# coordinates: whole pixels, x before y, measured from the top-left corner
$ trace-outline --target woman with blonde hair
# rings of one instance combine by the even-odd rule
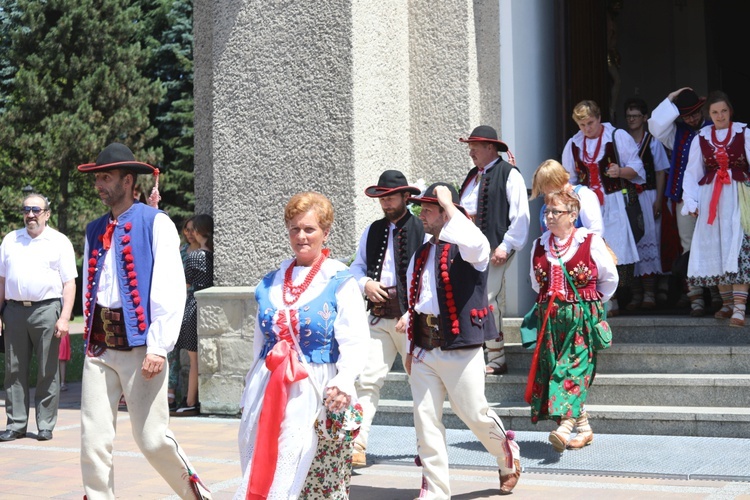
[[[575,223],[577,227],[584,227],[601,237],[603,229],[601,210],[598,199],[595,193],[584,185],[573,186],[569,183],[570,175],[559,162],[553,159],[548,159],[541,163],[534,173],[532,179],[532,189],[530,200],[557,191],[565,191],[574,193],[580,201],[580,209],[579,216]],[[539,219],[542,232],[547,230],[544,212],[546,205],[542,204]]]

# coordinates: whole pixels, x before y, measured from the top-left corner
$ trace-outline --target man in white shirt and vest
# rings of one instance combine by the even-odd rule
[[[460,190],[461,205],[489,241],[491,250],[487,284],[488,298],[498,331],[498,338],[486,341],[487,355],[486,373],[499,375],[507,372],[502,323],[505,305],[505,274],[516,252],[524,248],[527,240],[530,221],[527,190],[524,180],[507,145],[499,139],[495,129],[487,124],[475,128],[468,138],[458,140],[468,144],[470,156],[475,166],[467,175]],[[502,159],[501,153],[508,153],[509,162]]]
[[[50,440],[57,420],[60,381],[58,373],[60,337],[69,334],[69,324],[75,296],[76,261],[72,245],[66,236],[46,225],[50,215],[50,207],[46,198],[38,194],[30,194],[24,199],[22,207],[25,227],[7,234],[0,247],[0,302],[3,306],[2,319],[5,324],[5,380],[7,421],[6,430],[0,436],[0,441],[12,441],[26,436],[29,408],[29,371],[33,352],[37,358],[38,372],[35,396],[37,439],[41,441]]]
[[[100,153],[95,163],[79,165],[79,171],[95,174],[94,186],[100,198],[111,211],[87,225],[83,269],[86,354],[84,362],[81,404],[81,463],[84,489],[88,498],[114,498],[113,443],[120,395],[124,394],[136,444],[149,462],[181,498],[211,499],[210,493],[201,481],[168,426],[169,416],[167,397],[167,353],[172,350],[179,334],[186,296],[184,273],[179,252],[179,238],[175,226],[165,213],[134,200],[133,193],[139,172],[158,176],[158,170],[148,164],[135,161],[133,154],[124,144],[112,143]]]
[[[366,466],[366,451],[370,428],[379,403],[381,389],[397,355],[406,358],[404,334],[396,331],[396,325],[407,309],[406,284],[406,269],[413,254],[424,241],[424,231],[421,221],[407,209],[408,196],[420,194],[420,189],[409,185],[403,173],[397,170],[386,170],[379,178],[377,185],[368,187],[364,193],[369,197],[378,199],[384,216],[367,227],[361,236],[355,259],[349,267],[367,301],[370,329],[370,345],[369,354],[356,386],[356,392],[363,409],[363,423],[354,444],[353,467]]]
[[[419,460],[424,474],[419,499],[434,500],[451,498],[448,457],[444,426],[442,422],[443,404],[447,396],[454,411],[494,457],[498,466],[500,495],[511,494],[521,475],[520,452],[512,431],[506,431],[499,417],[489,406],[485,394],[485,368],[482,350],[483,342],[496,337],[497,331],[487,295],[488,267],[490,263],[490,241],[465,215],[455,188],[445,183],[434,183],[422,196],[408,200],[422,205],[420,216],[425,232],[432,238],[414,253],[407,271],[408,307],[407,316],[407,356],[404,367],[410,375]]]

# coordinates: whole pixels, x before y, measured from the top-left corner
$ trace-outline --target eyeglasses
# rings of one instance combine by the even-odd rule
[[[547,217],[551,215],[554,217],[558,217],[562,214],[567,214],[571,212],[569,211],[552,210],[548,209],[543,211],[543,213],[545,217]]]
[[[34,215],[38,215],[46,211],[47,210],[40,207],[34,206],[23,206],[21,211],[25,214],[33,213]]]
[[[645,116],[642,114],[626,114],[626,120],[631,121],[642,118]]]

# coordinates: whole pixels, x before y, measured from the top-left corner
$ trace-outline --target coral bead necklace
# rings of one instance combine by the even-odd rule
[[[320,269],[326,257],[326,253],[322,253],[316,259],[311,267],[301,285],[293,285],[292,274],[293,268],[298,264],[296,259],[290,264],[285,273],[283,285],[283,303],[288,307],[295,303],[299,298],[308,288]]]

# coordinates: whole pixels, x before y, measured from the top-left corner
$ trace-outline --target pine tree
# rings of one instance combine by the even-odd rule
[[[163,152],[163,161],[158,165],[162,174],[160,178],[161,207],[178,223],[193,214],[194,204],[193,88],[193,57],[192,0],[141,0],[145,21],[143,27],[147,36],[156,37],[150,39],[151,57],[146,72],[152,79],[160,82],[164,91],[162,99],[151,108],[151,119],[158,131],[158,136],[149,144]]]
[[[153,163],[159,160],[160,150],[144,148],[158,133],[150,123],[149,110],[162,96],[161,86],[144,74],[144,65],[150,59],[139,28],[140,7],[128,0],[0,0],[0,46],[5,50],[0,57],[0,124],[0,161],[4,160],[0,181],[4,187],[20,194],[20,187],[28,183],[50,198],[59,229],[68,235],[78,248],[82,248],[82,236],[85,223],[104,211],[91,186],[91,178],[77,172],[76,165],[92,161],[107,144],[117,141],[127,144],[139,160]],[[20,196],[7,195],[1,201],[4,213],[17,208]]]

